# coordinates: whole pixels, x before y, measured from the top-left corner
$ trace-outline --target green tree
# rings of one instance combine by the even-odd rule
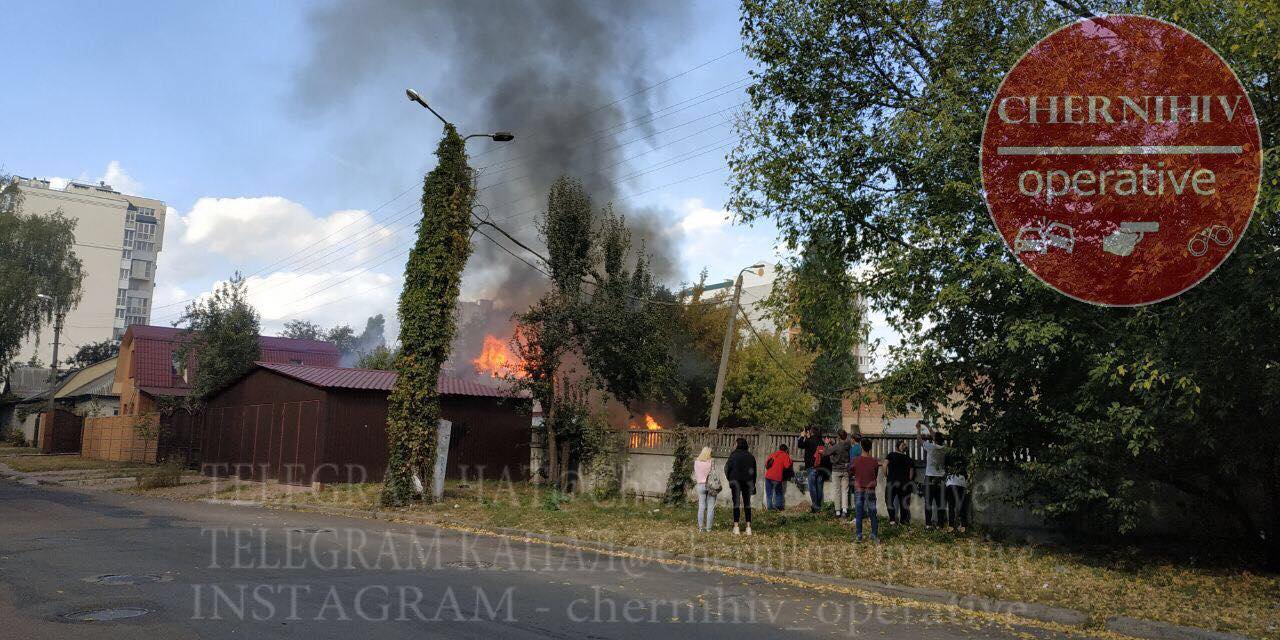
[[[767,302],[784,326],[793,326],[799,329],[795,339],[801,347],[815,355],[813,365],[806,368],[805,388],[818,403],[812,417],[815,423],[827,431],[838,431],[842,425],[842,397],[856,395],[860,379],[856,348],[868,338],[857,285],[845,256],[842,235],[815,227],[810,230],[800,254],[791,268],[780,271],[771,297]]]
[[[386,346],[379,346],[370,352],[360,356],[355,366],[358,368],[381,370],[395,370],[395,363],[397,356],[397,352],[387,348]]]
[[[1027,480],[1025,498],[1050,517],[1087,522],[1099,534],[1132,531],[1156,481],[1183,489],[1207,508],[1220,506],[1252,548],[1264,548],[1271,565],[1280,567],[1280,441],[1272,433],[1280,413],[1280,305],[1280,238],[1277,139],[1280,135],[1279,4],[1166,0],[1089,3],[1096,13],[1139,13],[1164,18],[1188,29],[1222,53],[1252,96],[1267,151],[1260,198],[1251,226],[1229,260],[1196,288],[1165,303],[1132,309],[1101,308],[1069,300],[1039,283],[1007,253],[984,208],[977,154],[986,111],[1005,71],[1038,39],[1078,18],[1077,2],[965,0],[943,3],[897,0],[807,2],[746,0],[741,14],[745,48],[760,69],[749,91],[752,110],[739,124],[743,142],[732,154],[734,210],[747,220],[771,217],[793,243],[823,229],[839,231],[846,261],[866,267],[858,285],[911,345],[894,351],[884,388],[899,404],[916,403],[930,412],[956,390],[964,394],[959,416],[944,423],[962,446],[1005,455],[1031,449],[1037,460],[1016,465]]]
[[[58,211],[47,213],[29,213],[23,211],[24,197],[15,178],[0,174],[0,372],[7,371],[25,338],[38,334],[39,328],[53,323],[57,315],[66,313],[77,306],[81,297],[82,263],[74,251],[76,222],[66,218]]]
[[[177,361],[193,365],[191,402],[197,404],[204,402],[211,393],[234,381],[252,369],[254,362],[260,359],[259,329],[260,325],[258,313],[248,302],[245,278],[237,271],[229,281],[218,284],[211,295],[190,303],[176,324],[186,325],[179,347],[174,351]]]
[[[689,492],[694,487],[693,476],[693,459],[691,439],[687,430],[683,425],[676,425],[672,436],[674,440],[673,460],[672,469],[668,476],[666,489],[663,499],[664,504],[677,505],[683,504],[687,501]]]
[[[325,330],[319,325],[310,321],[298,319],[285,322],[282,330],[280,336],[285,338],[311,340],[324,340]]]
[[[348,325],[336,325],[324,333],[321,340],[332,343],[338,348],[341,355],[345,358],[354,354],[356,345],[357,338],[352,328]]]
[[[587,450],[582,439],[587,417],[584,384],[588,382],[625,403],[666,393],[672,370],[665,317],[653,307],[660,291],[653,285],[644,248],[633,250],[630,233],[623,218],[606,205],[597,216],[580,182],[564,176],[550,186],[546,213],[538,229],[548,250],[544,262],[554,287],[527,311],[517,315],[517,328],[511,344],[527,375],[513,380],[542,404],[547,432],[549,476],[563,489],[570,469]],[[568,356],[587,365],[581,374],[563,371]]]
[[[798,345],[785,342],[773,334],[750,335],[732,354],[725,387],[725,414],[723,422],[726,426],[798,432],[812,423],[816,400],[806,389],[806,376],[815,358]]]
[[[399,375],[389,398],[388,427],[388,466],[381,501],[386,506],[403,506],[413,498],[413,475],[418,472],[425,486],[431,486],[440,407],[437,385],[441,367],[447,359],[456,326],[455,310],[463,270],[472,249],[470,241],[472,208],[475,197],[474,177],[466,157],[465,142],[452,125],[445,125],[444,135],[437,148],[438,165],[424,178],[421,204],[423,216],[418,225],[418,238],[410,253],[398,309],[401,323],[396,369]]]
[[[562,370],[564,357],[579,347],[583,283],[592,265],[593,212],[590,199],[579,181],[562,176],[552,184],[548,192],[547,209],[538,231],[548,249],[545,263],[554,286],[527,311],[517,315],[517,329],[512,340],[512,348],[523,363],[526,375],[517,381],[517,385],[527,390],[542,405],[546,432],[548,476],[561,489],[567,473],[573,433],[581,431],[572,417],[584,413],[561,406],[566,384]]]
[[[724,289],[713,295],[705,294],[707,272],[704,268],[698,281],[681,296],[672,298],[680,304],[659,306],[658,311],[667,313],[666,323],[670,330],[669,347],[674,379],[666,395],[666,404],[672,407],[676,422],[689,425],[707,425],[713,392],[729,311],[728,294]]]
[[[117,356],[119,352],[119,342],[115,340],[105,340],[80,346],[75,353],[65,361],[69,367],[80,368]]]

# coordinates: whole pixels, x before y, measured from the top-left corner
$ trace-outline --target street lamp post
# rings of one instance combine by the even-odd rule
[[[737,275],[722,350],[716,381],[709,421],[709,429],[717,429],[729,357],[733,342],[735,318],[738,310],[743,279],[743,275],[746,271],[764,268],[764,263],[758,263],[741,269]]]
[[[412,89],[406,89],[406,94],[409,100],[417,103],[429,111],[445,125],[452,124],[431,107],[419,93]],[[508,142],[514,140],[514,134],[506,131],[498,131],[490,133],[484,133],[470,134],[464,137],[464,142],[474,137],[487,137],[496,142]]]

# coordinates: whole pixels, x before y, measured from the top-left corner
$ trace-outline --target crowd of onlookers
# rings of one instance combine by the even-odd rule
[[[944,528],[964,533],[968,527],[968,484],[963,462],[955,455],[949,462],[944,435],[932,430],[926,437],[923,421],[916,424],[916,438],[924,458],[923,479],[917,478],[917,461],[910,456],[908,440],[897,440],[893,450],[881,459],[874,454],[871,440],[842,431],[828,436],[807,428],[796,440],[794,450],[784,442],[764,462],[764,504],[768,510],[784,510],[787,483],[793,483],[808,496],[810,513],[824,512],[827,483],[832,485],[835,518],[854,520],[854,541],[862,541],[865,520],[869,525],[871,540],[878,541],[877,488],[883,478],[889,526],[910,525],[912,497],[924,498],[925,529]],[[751,536],[751,502],[757,486],[757,462],[745,438],[738,439],[723,468],[723,482],[714,470],[711,447],[704,447],[695,461],[693,474],[698,502],[697,523],[700,531],[711,531],[717,497],[726,484],[731,494],[734,535],[741,533],[740,523],[745,523],[745,533]]]

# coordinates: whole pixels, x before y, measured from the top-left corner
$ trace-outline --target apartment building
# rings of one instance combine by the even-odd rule
[[[81,346],[108,339],[120,339],[129,325],[147,325],[150,319],[154,289],[156,260],[162,246],[166,205],[161,201],[121,193],[104,183],[95,184],[71,182],[58,189],[47,180],[19,178],[18,184],[23,196],[22,212],[34,214],[59,210],[66,217],[77,221],[75,252],[84,264],[83,294],[79,304],[66,315],[61,336],[59,358],[64,359]],[[29,338],[23,345],[18,358],[25,361],[35,355],[41,363],[49,364],[52,358],[53,326],[43,327],[38,338]]]

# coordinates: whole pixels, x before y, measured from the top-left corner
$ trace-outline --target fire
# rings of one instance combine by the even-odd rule
[[[472,361],[477,371],[481,373],[487,373],[492,377],[499,377],[512,376],[520,378],[528,374],[523,369],[519,360],[509,349],[503,341],[492,335],[486,335],[480,355]]]
[[[645,413],[642,422],[632,421],[629,425],[629,429],[646,429],[649,433],[631,433],[628,440],[630,448],[651,448],[658,447],[667,436],[662,433],[663,427],[652,415]]]
[[[640,429],[642,428],[654,431],[663,429],[662,425],[649,413],[644,414],[642,422],[632,421],[629,427],[632,429]]]

